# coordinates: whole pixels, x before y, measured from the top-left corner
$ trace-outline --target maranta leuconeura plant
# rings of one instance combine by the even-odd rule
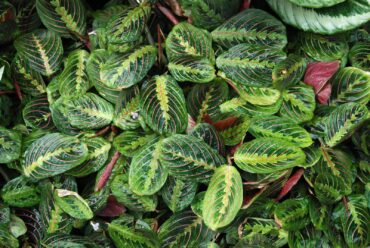
[[[346,248],[365,248],[370,246],[370,0],[157,0],[0,0],[0,248],[34,247],[62,248],[230,248],[269,247],[312,248],[323,247]]]

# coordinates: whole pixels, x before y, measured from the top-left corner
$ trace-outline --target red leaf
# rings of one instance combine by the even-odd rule
[[[330,78],[334,75],[339,68],[340,64],[340,61],[333,61],[331,62],[313,62],[308,64],[304,79],[304,82],[309,85],[313,86],[318,102],[322,104],[327,104],[330,97],[331,90],[331,86],[328,82]]]
[[[196,121],[188,114],[188,123],[187,132],[189,133],[196,125]]]
[[[114,196],[110,195],[108,198],[107,204],[105,208],[97,214],[99,215],[97,216],[106,217],[115,217],[120,215],[126,212],[126,208],[121,204],[118,202]]]
[[[95,190],[96,192],[102,189],[105,185],[107,181],[108,181],[113,169],[117,162],[120,157],[120,153],[116,151],[111,160],[105,168],[105,169],[98,181],[96,185]]]
[[[300,179],[304,172],[304,169],[300,168],[302,169],[297,170],[286,182],[281,190],[279,194],[275,200],[275,201],[279,201],[280,200],[287,194],[291,191],[291,190],[297,183]]]
[[[251,3],[251,0],[243,0],[243,1],[240,11],[242,11],[249,8]]]

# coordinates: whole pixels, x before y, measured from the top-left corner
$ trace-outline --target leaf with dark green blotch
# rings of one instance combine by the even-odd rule
[[[274,212],[279,222],[281,222],[282,226],[285,230],[294,231],[301,229],[308,225],[310,221],[309,217],[308,204],[308,198],[296,198],[294,199],[289,199],[277,205],[277,206]]]
[[[67,113],[63,105],[64,98],[59,97],[61,98],[58,99],[50,105],[50,109],[53,122],[59,132],[69,135],[74,135],[79,133],[80,129],[73,127],[70,123],[67,117]],[[50,99],[49,96],[48,99]]]
[[[251,134],[257,138],[262,137],[270,137],[277,138],[282,140],[286,140],[302,148],[310,146],[313,142],[309,133],[303,128],[288,119],[280,117],[274,116],[268,117],[256,117],[251,120],[251,124],[248,130]]]
[[[80,0],[58,1],[60,0],[36,0],[36,4],[37,12],[43,24],[51,31],[63,37],[69,38],[72,35],[74,35],[81,38],[85,36],[87,28],[86,25],[87,12],[85,8],[85,4]]]
[[[205,224],[211,229],[215,230],[228,225],[234,220],[242,205],[243,199],[243,186],[241,177],[237,169],[230,165],[217,168],[211,180],[205,195],[203,209],[203,216]]]
[[[24,154],[22,165],[24,175],[31,178],[33,180],[38,180],[60,174],[81,164],[88,158],[88,150],[87,146],[75,137],[65,135],[58,133],[52,133],[41,137],[32,143],[27,149]]]
[[[63,49],[62,42],[61,38],[54,33],[46,30],[39,29],[30,33],[21,36],[13,43],[19,55],[23,59],[28,63],[31,68],[45,76],[50,76],[56,72],[59,68],[62,62]]]
[[[94,19],[93,23],[92,25],[94,29],[102,28],[105,27],[110,19],[117,14],[121,13],[125,11],[129,8],[127,5],[121,4],[115,4],[111,5],[105,6],[103,7],[105,8],[97,10],[91,13],[91,14]]]
[[[216,129],[216,128],[211,125],[207,123],[200,123],[193,128],[189,134],[190,135],[200,139],[204,141],[212,148],[221,154],[224,154],[225,151],[224,142],[219,134]]]
[[[230,48],[236,45],[243,43],[254,45],[264,45],[269,47],[273,47],[281,49],[286,46],[287,42],[286,28],[280,21],[268,13],[260,9],[255,9],[254,8],[245,10],[234,16],[215,29],[212,33],[212,36],[215,41],[225,47]]]
[[[177,81],[182,82],[206,83],[212,81],[215,77],[215,70],[213,66],[210,61],[206,58],[191,56],[183,56],[181,57],[173,58],[168,65],[168,68],[171,74]]]
[[[206,192],[207,191],[202,191],[195,195],[195,196],[191,204],[191,208],[193,212],[194,213],[199,217],[203,218],[203,204]]]
[[[144,82],[141,89],[141,110],[140,112],[148,126],[155,131],[161,134],[180,133],[186,129],[188,120],[185,102],[185,98],[182,90],[175,80],[170,75],[164,75],[160,76],[156,76],[151,79]]]
[[[359,68],[365,71],[370,71],[370,57],[367,55],[370,54],[370,44],[367,42],[358,42],[350,49],[349,54],[349,62],[350,60],[352,66]]]
[[[119,89],[123,89],[128,88],[137,83],[143,79],[154,64],[156,60],[157,52],[157,48],[151,45],[147,45],[145,46],[137,47],[134,51],[123,54],[114,53],[109,56],[105,62],[101,65],[100,70],[100,74],[101,82],[110,88]]]
[[[198,247],[199,244],[204,241],[210,240],[214,234],[211,230],[207,228],[203,222],[202,218],[196,216],[190,211],[184,211],[173,215],[164,222],[161,226],[158,234],[163,248],[171,248],[187,246],[190,247]]]
[[[286,58],[286,54],[284,52],[277,48],[260,45],[255,45],[243,43],[244,44],[237,45],[231,48],[217,57],[216,63],[219,70],[218,75],[230,79],[237,84],[238,83],[246,86],[265,87],[272,86],[272,71],[277,64]]]
[[[54,192],[54,199],[57,205],[66,213],[74,218],[81,220],[88,220],[92,218],[93,218],[93,213],[90,208],[88,204],[82,197],[78,195],[78,193],[72,191],[61,189],[56,189]]]
[[[130,131],[125,131],[123,132],[119,135],[114,138],[113,145],[121,154],[128,157],[132,157],[136,155],[138,153],[146,146],[153,143],[157,142],[159,137],[155,134],[151,133],[146,133],[140,130],[128,130]]]
[[[241,169],[251,173],[272,173],[277,171],[284,170],[295,167],[295,166],[299,166],[305,162],[306,157],[303,151],[295,145],[287,141],[274,138],[259,138],[243,144],[237,151],[234,156],[235,162]]]
[[[5,128],[0,126],[0,163],[8,163],[15,160],[19,158],[21,154],[21,141],[22,137],[21,136],[18,132],[11,130],[9,130]]]
[[[298,84],[303,77],[306,69],[306,62],[304,58],[294,54],[287,56],[287,58],[276,65],[272,72],[272,76],[273,82],[274,87],[280,90],[283,90],[290,87]]]
[[[233,146],[239,144],[244,138],[250,126],[251,120],[247,117],[239,117],[237,121],[230,126],[225,129],[219,131],[220,136],[221,136],[224,141],[225,145],[229,146]]]
[[[271,87],[255,87],[246,85],[239,83],[233,83],[234,87],[234,88],[238,93],[241,98],[250,103],[255,105],[266,106],[272,105],[276,103],[281,97],[281,95],[280,91]]]
[[[203,141],[197,138],[190,136],[177,134],[163,140],[160,161],[162,165],[168,169],[170,175],[183,180],[190,180],[198,182],[208,182],[214,171],[217,167],[225,163],[225,159]]]
[[[128,175],[122,174],[118,174],[113,180],[111,185],[111,189],[112,193],[116,198],[118,202],[124,204],[124,206],[133,211],[144,212],[148,212],[155,211],[157,204],[157,195],[147,196],[140,196],[136,194],[129,188],[128,179]]]
[[[38,129],[39,128],[47,130],[50,130],[55,128],[52,118],[48,100],[46,96],[44,95],[37,98],[33,99],[26,104],[23,109],[22,112],[23,119],[26,125],[34,129]]]
[[[1,196],[5,203],[11,206],[20,207],[31,207],[39,204],[40,200],[40,196],[39,191],[36,186],[23,176],[19,176],[6,183],[2,188],[1,192]]]
[[[188,181],[184,181],[170,176],[161,190],[160,193],[166,205],[170,208],[172,212],[176,213],[181,211],[188,207],[192,202],[194,198],[198,188],[198,184],[196,182]]]
[[[228,113],[236,115],[247,116],[247,117],[260,116],[269,116],[274,114],[278,112],[282,104],[282,99],[281,97],[278,101],[271,105],[255,105],[250,103],[246,101],[240,97],[237,97],[227,101],[220,105],[220,109],[222,113]]]

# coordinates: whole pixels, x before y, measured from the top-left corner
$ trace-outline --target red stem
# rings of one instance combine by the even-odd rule
[[[158,62],[160,66],[162,62],[162,55],[163,53],[162,48],[162,44],[161,44],[162,42],[160,29],[160,25],[158,23],[157,26],[157,31],[158,41],[157,39],[158,43]]]
[[[96,132],[95,136],[92,137],[97,137],[105,135],[109,130],[110,130],[111,126],[108,126]]]
[[[168,19],[175,25],[177,25],[179,22],[172,12],[167,8],[163,6],[163,5],[158,2],[159,3],[156,3],[157,8],[164,14],[167,18]]]
[[[20,87],[17,81],[15,79],[13,82],[13,86],[14,85],[17,96],[19,99],[19,100],[23,101],[21,100],[23,99]]]
[[[112,158],[108,165],[107,165],[96,186],[95,189],[96,192],[100,190],[104,187],[108,180],[110,176],[115,165],[120,157],[121,154],[117,151]]]

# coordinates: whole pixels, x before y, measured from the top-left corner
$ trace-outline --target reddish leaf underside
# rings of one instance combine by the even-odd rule
[[[279,194],[275,200],[275,201],[279,201],[280,200],[291,191],[291,190],[297,183],[300,179],[304,173],[304,169],[302,168],[298,170],[286,181],[286,182],[281,190]]]
[[[101,211],[97,214],[100,216],[105,217],[115,217],[120,215],[126,212],[126,208],[121,204],[118,202],[114,196],[110,195],[108,198],[106,207]]]

